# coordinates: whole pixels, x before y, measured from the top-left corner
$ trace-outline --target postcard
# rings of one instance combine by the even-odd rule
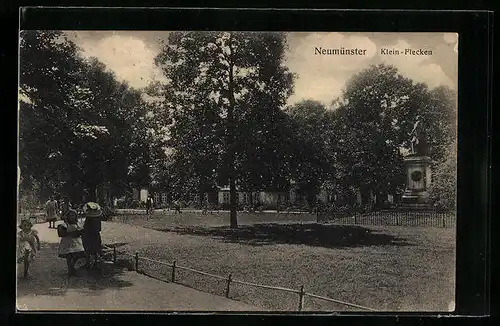
[[[32,311],[345,312],[454,312],[455,307],[458,33],[366,33],[326,32],[21,30],[19,61],[18,229],[17,254],[17,312]]]

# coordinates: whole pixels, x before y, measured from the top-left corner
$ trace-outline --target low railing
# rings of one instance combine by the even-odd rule
[[[367,311],[377,311],[374,309],[356,304],[334,299],[327,297],[307,292],[305,290],[303,285],[298,289],[294,289],[260,284],[234,279],[231,272],[226,277],[198,270],[177,264],[176,260],[170,263],[145,257],[140,257],[138,253],[133,254],[126,252],[117,250],[116,247],[113,247],[113,262],[117,264],[117,255],[120,254],[128,256],[134,259],[134,270],[138,273],[163,281],[167,281],[165,280],[148,274],[140,269],[140,261],[146,261],[170,267],[172,270],[170,277],[171,283],[176,283],[176,270],[183,270],[214,278],[225,282],[225,297],[229,299],[230,295],[231,284],[237,284],[260,288],[275,290],[291,293],[294,293],[298,295],[298,311],[303,311],[304,305],[304,300],[307,296],[318,299]]]
[[[410,226],[433,227],[448,228],[456,226],[456,217],[454,213],[449,211],[427,210],[417,210],[413,211],[409,210],[388,209],[368,212],[319,212],[317,215],[317,222],[322,223],[329,223],[353,225],[372,225],[395,226]]]
[[[18,213],[18,220],[28,219],[34,224],[42,223],[46,222],[46,214],[43,212],[35,211],[37,212],[31,211],[25,211]]]

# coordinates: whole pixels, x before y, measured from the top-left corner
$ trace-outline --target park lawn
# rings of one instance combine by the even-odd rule
[[[158,228],[177,226],[213,226],[213,227],[230,225],[229,212],[215,212],[204,214],[197,212],[184,211],[179,214],[171,210],[168,211],[156,210],[154,214],[149,216],[142,214],[120,214],[113,217],[114,221],[126,223],[139,226],[157,229]],[[238,212],[238,224],[247,224],[275,222],[281,223],[286,222],[294,223],[313,222],[317,220],[316,214],[302,213],[291,213],[281,212],[283,213],[269,212],[254,213],[246,212]]]
[[[119,217],[119,221],[163,231],[154,232],[155,236],[148,239],[129,243],[127,250],[137,251],[140,255],[170,262],[222,276],[232,273],[233,279],[262,284],[297,289],[302,285],[308,292],[384,311],[447,311],[454,300],[455,262],[455,228],[394,227],[322,225],[306,220],[299,224],[282,220],[277,223],[262,223],[265,219],[272,220],[271,216],[257,216],[253,222],[251,216],[243,217],[239,220],[248,219],[236,230],[229,229],[224,217],[185,217],[185,223],[179,216],[158,215],[146,220],[144,216]],[[298,309],[298,294],[233,284],[230,289],[231,298],[272,310],[288,311]],[[226,282],[176,269],[176,281],[200,290],[224,296]],[[357,309],[306,297],[303,310],[318,311],[351,311]],[[170,267],[140,260],[140,266],[145,272],[168,279],[172,276]],[[195,225],[195,219],[203,219],[206,225]],[[301,218],[294,216],[295,222],[299,222]]]

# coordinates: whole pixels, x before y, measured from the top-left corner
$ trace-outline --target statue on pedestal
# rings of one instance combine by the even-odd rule
[[[411,146],[411,153],[414,155],[427,156],[427,145],[425,137],[423,130],[423,124],[419,115],[418,115],[415,122],[412,130],[409,135],[411,138],[410,142]]]
[[[428,156],[428,151],[427,144],[424,133],[422,120],[420,116],[417,117],[412,130],[409,134],[411,147],[411,154],[404,158],[407,178],[406,179],[406,188],[402,198],[403,207],[414,209],[427,209],[431,205],[429,193],[431,182],[431,172],[430,168],[431,160]]]

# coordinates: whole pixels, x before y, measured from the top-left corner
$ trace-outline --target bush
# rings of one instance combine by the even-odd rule
[[[145,204],[138,200],[132,200],[130,203],[128,208],[134,209],[138,209],[143,208],[144,205]]]
[[[116,208],[121,209],[127,208],[127,201],[123,199],[119,200],[117,200],[116,207]]]
[[[433,178],[430,191],[431,195],[431,198],[434,202],[435,207],[439,209],[449,210],[455,209],[456,205],[456,152],[454,144],[449,146],[447,154],[444,160],[434,165]]]
[[[112,220],[113,216],[117,215],[116,214],[115,210],[109,207],[105,206],[106,207],[102,207],[103,215],[103,219],[104,221],[108,221]]]

